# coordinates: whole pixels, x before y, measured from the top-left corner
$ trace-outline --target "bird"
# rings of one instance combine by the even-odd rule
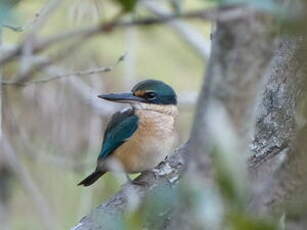
[[[139,82],[132,88],[131,92],[125,93],[115,93],[98,95],[99,98],[113,102],[130,104],[129,107],[114,114],[109,122],[105,131],[101,149],[97,159],[97,165],[93,173],[92,173],[77,185],[90,186],[108,171],[122,172],[126,174],[143,172],[151,170],[162,162],[170,155],[174,152],[178,138],[175,126],[176,118],[178,114],[177,101],[176,93],[172,87],[162,81],[149,79]]]

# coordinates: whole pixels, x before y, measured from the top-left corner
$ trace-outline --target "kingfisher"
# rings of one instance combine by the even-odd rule
[[[104,134],[101,151],[98,156],[96,170],[77,185],[89,186],[95,182],[108,171],[119,171],[127,174],[147,171],[152,169],[160,163],[169,155],[174,152],[177,140],[177,135],[175,127],[175,120],[178,113],[177,104],[177,97],[175,91],[168,85],[162,81],[154,80],[144,80],[135,85],[129,93],[122,93],[98,95],[99,98],[118,103],[125,103],[130,104],[130,108],[115,113],[108,124]]]

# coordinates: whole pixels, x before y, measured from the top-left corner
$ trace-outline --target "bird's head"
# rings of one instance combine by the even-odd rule
[[[165,83],[161,81],[155,80],[144,80],[135,85],[129,93],[124,93],[108,94],[100,95],[97,97],[107,100],[115,102],[123,103],[127,103],[131,104],[134,108],[161,108],[167,106],[177,106],[177,97],[175,91],[170,86]]]

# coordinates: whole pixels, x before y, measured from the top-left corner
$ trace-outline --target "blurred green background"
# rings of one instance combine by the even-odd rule
[[[67,73],[105,66],[112,66],[121,55],[126,54],[125,60],[115,66],[111,72],[75,78],[69,77],[43,84],[35,84],[22,87],[3,87],[3,96],[4,128],[9,135],[14,148],[42,195],[46,205],[54,219],[57,229],[68,229],[73,226],[94,207],[111,197],[125,181],[121,175],[108,174],[96,184],[88,188],[78,187],[76,184],[95,167],[96,158],[101,146],[103,131],[112,113],[121,108],[107,102],[103,102],[96,98],[96,93],[127,91],[138,81],[150,78],[162,80],[173,86],[179,95],[180,114],[178,118],[177,127],[180,133],[180,142],[184,143],[189,135],[198,90],[200,89],[206,61],[168,25],[158,25],[141,28],[127,28],[96,36],[84,42],[70,55],[56,63]],[[96,0],[65,0],[50,16],[38,37],[45,37],[78,28],[82,28],[110,18],[120,9],[112,1]],[[13,177],[9,201],[9,222],[13,230],[32,229],[44,229],[41,219],[41,211],[35,204],[35,195],[27,192],[17,177]],[[23,0],[12,11],[14,20],[10,20],[10,25],[27,27],[47,1],[37,0]],[[15,45],[21,42],[27,31],[17,32],[3,27],[2,39],[5,46]],[[202,35],[209,45],[210,23],[192,21],[188,24]],[[3,78],[9,80],[13,78],[20,67],[20,63],[15,62],[5,66],[3,70]],[[205,7],[207,3],[197,0],[184,1],[183,9],[196,9]],[[70,40],[50,48],[42,54],[46,56],[60,54]],[[77,80],[81,80],[83,84],[90,87],[88,98],[70,85]],[[106,107],[106,111],[99,114],[92,108],[91,103],[100,103]],[[152,15],[145,8],[137,7],[136,16],[147,16]],[[40,79],[47,76],[39,71],[32,79]]]

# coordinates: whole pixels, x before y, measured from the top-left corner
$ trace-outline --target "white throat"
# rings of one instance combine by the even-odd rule
[[[178,112],[177,106],[175,105],[160,105],[156,104],[140,103],[131,103],[131,105],[134,109],[139,110],[146,110],[153,111],[161,113],[175,117],[177,116]]]

